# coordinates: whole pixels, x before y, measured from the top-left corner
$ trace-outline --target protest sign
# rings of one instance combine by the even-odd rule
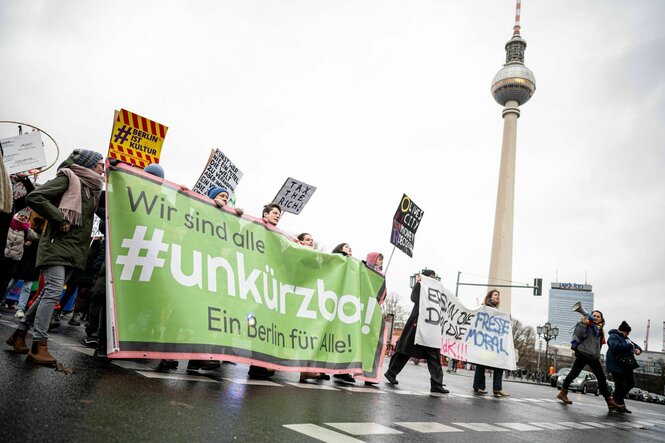
[[[404,194],[401,200],[398,208],[393,219],[392,231],[390,240],[392,244],[405,253],[410,257],[413,257],[413,251],[415,239],[415,235],[421,221],[424,213],[418,206],[414,204],[408,196]]]
[[[36,131],[21,135],[0,140],[4,155],[3,160],[7,169],[8,174],[14,174],[31,170],[43,167],[47,164],[42,140],[41,139],[40,132]]]
[[[289,177],[284,184],[271,203],[277,204],[281,207],[283,211],[289,212],[295,214],[299,214],[302,210],[312,195],[316,191],[316,187],[312,186]]]
[[[108,157],[122,161],[143,168],[152,163],[159,163],[162,147],[168,127],[121,108],[115,115],[109,147]]]
[[[378,379],[385,337],[381,310],[378,303],[385,291],[384,277],[358,260],[303,247],[284,234],[252,217],[239,217],[167,181],[162,181],[122,163],[109,170],[107,200],[109,269],[107,273],[108,303],[108,353],[111,358],[160,358],[222,360],[254,364],[281,370],[361,374],[370,379]]]
[[[510,314],[487,306],[471,309],[466,308],[456,296],[442,285],[440,281],[422,276],[417,333],[415,343],[431,347],[441,347],[441,353],[451,358],[490,367],[516,370],[516,359]]]
[[[212,151],[205,168],[193,188],[193,191],[205,195],[211,189],[215,187],[222,187],[233,193],[243,175],[243,173],[227,156],[223,154],[221,150],[217,149]]]

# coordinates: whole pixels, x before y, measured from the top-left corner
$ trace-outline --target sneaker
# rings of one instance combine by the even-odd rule
[[[20,309],[19,308],[15,314],[15,317],[18,318],[24,318],[25,314],[26,313],[22,310]]]
[[[79,326],[81,325],[80,318],[81,314],[79,313],[74,313],[72,316],[72,317],[68,322],[69,325]]]
[[[484,389],[474,389],[474,393],[479,395],[483,395],[487,394],[487,391]]]
[[[394,376],[388,372],[386,372],[385,374],[384,372],[384,377],[387,379],[390,384],[397,385],[399,384],[398,381],[395,376]]]
[[[330,380],[330,376],[329,375],[324,373],[320,373],[319,375],[319,379],[322,380]]]
[[[190,360],[186,369],[188,372],[192,371],[197,372],[200,370],[205,370],[205,371],[217,369],[221,366],[219,361],[197,360]]]
[[[436,393],[445,394],[451,392],[442,386],[438,386],[432,385],[431,388],[430,392],[432,393]]]
[[[93,348],[97,348],[99,343],[99,341],[98,337],[93,335],[94,336],[89,336],[85,337],[84,342],[87,348],[88,347]]]
[[[494,396],[499,397],[508,397],[511,395],[507,392],[502,390],[498,391],[494,391]]]

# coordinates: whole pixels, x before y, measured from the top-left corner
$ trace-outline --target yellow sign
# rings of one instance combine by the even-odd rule
[[[116,115],[109,145],[108,157],[143,168],[152,163],[159,163],[162,147],[168,127],[123,109],[121,109]]]

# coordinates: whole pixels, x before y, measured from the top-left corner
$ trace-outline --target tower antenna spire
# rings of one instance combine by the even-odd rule
[[[513,35],[515,35],[519,36],[521,27],[520,25],[521,5],[521,0],[516,0],[516,9],[515,22]]]

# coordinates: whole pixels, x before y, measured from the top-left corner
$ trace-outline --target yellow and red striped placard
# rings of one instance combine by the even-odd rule
[[[159,163],[162,147],[168,128],[161,124],[121,108],[117,114],[114,124],[109,145],[108,157],[144,168],[151,163]]]

